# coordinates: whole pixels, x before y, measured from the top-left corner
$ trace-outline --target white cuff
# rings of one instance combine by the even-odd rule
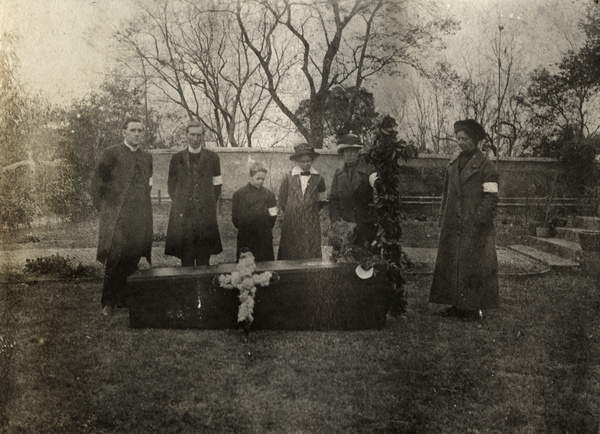
[[[213,186],[223,185],[222,184],[222,176],[213,176],[212,181]]]
[[[153,185],[153,177],[150,177],[149,180],[149,186],[152,187]]]
[[[498,193],[498,184],[495,182],[486,182],[482,184],[483,186],[483,192],[486,193]]]
[[[277,208],[276,206],[268,209],[269,214],[272,218],[273,217],[277,216],[278,212]]]

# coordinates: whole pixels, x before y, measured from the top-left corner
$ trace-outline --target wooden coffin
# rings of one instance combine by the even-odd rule
[[[337,264],[319,261],[276,261],[258,263],[256,272],[271,271],[279,276],[278,281],[266,287],[258,287],[255,298],[253,330],[267,329],[276,330],[326,330],[379,329],[385,327],[390,283],[380,274],[364,281],[357,277],[352,264]],[[221,265],[179,268],[160,268],[138,271],[128,279],[130,294],[129,314],[131,327],[220,329],[240,327],[237,321],[238,305],[238,290],[221,288],[214,277],[235,271],[236,264],[219,264]]]

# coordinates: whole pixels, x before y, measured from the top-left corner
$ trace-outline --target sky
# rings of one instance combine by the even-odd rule
[[[135,16],[137,8],[134,0],[1,0],[0,5],[0,30],[16,33],[19,37],[17,52],[21,65],[20,76],[27,89],[34,92],[39,91],[55,103],[66,105],[74,98],[81,97],[96,87],[113,64],[115,50],[110,36],[128,20]],[[461,30],[447,40],[450,58],[458,61],[465,55],[480,55],[490,48],[486,35],[492,35],[500,22],[509,31],[519,35],[524,56],[530,65],[554,63],[560,59],[560,55],[576,37],[578,31],[576,23],[586,5],[593,0],[441,0],[441,4],[446,7],[448,14],[461,21]]]
[[[111,35],[118,26],[133,16],[135,8],[129,0],[1,0],[0,5],[0,29],[18,34],[19,40],[16,51],[20,61],[20,75],[27,88],[33,91],[41,91],[54,102],[63,104],[92,90],[102,79],[104,74],[113,63],[114,50],[112,46]]]

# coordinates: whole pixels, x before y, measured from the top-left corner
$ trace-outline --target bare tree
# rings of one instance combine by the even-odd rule
[[[248,52],[240,38],[233,14],[224,9],[216,9],[212,4],[210,9],[204,9],[195,1],[164,1],[143,9],[143,16],[130,24],[126,30],[117,33],[116,38],[127,50],[124,59],[138,75],[142,72],[137,66],[141,64],[150,70],[151,84],[161,94],[163,99],[183,108],[190,119],[200,119],[205,125],[220,146],[252,146],[252,138],[261,123],[270,121],[268,114],[271,97],[262,84],[263,78],[257,62]],[[286,69],[285,65],[279,65],[283,73]]]
[[[444,26],[439,22],[422,23],[409,9],[426,7],[418,2],[395,0],[349,0],[345,1],[329,0],[318,2],[298,2],[269,0],[237,1],[236,15],[243,42],[256,56],[265,75],[267,88],[274,102],[291,121],[306,140],[318,148],[323,147],[324,131],[323,117],[328,91],[335,85],[359,91],[367,79],[384,71],[391,72],[395,66],[402,64],[419,67],[414,52],[435,42],[435,31]],[[286,89],[292,88],[304,94],[309,103],[309,125],[305,125],[292,108],[297,99],[290,98],[275,86],[284,84]],[[286,77],[277,67],[281,59],[289,59],[295,66]],[[358,93],[352,100],[351,104],[357,104]],[[280,44],[281,37],[286,41],[285,45]]]

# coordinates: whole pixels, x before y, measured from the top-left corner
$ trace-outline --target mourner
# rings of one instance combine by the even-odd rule
[[[323,177],[312,167],[312,163],[319,155],[312,146],[304,143],[294,147],[294,154],[289,158],[296,164],[291,171],[285,175],[281,183],[279,193],[279,206],[283,213],[280,244],[278,254],[278,259],[283,260],[317,258],[322,258],[321,243],[321,230],[319,212],[325,202],[326,196],[326,186]]]
[[[103,315],[110,315],[115,307],[125,307],[127,303],[127,278],[137,269],[140,259],[144,256],[150,264],[153,235],[152,211],[150,194],[152,181],[153,163],[151,154],[141,148],[144,137],[144,129],[141,120],[137,118],[128,118],[123,125],[124,142],[104,150],[95,169],[92,181],[92,195],[96,208],[100,211],[99,240],[97,254],[97,260],[105,264],[105,272],[101,302]]]
[[[250,178],[248,184],[235,192],[232,198],[232,219],[234,226],[238,229],[237,242],[237,259],[239,260],[240,254],[243,249],[248,249],[253,255],[256,261],[274,261],[273,240],[272,230],[277,217],[277,203],[274,193],[263,186],[268,171],[261,163],[254,163],[250,168],[249,172]]]
[[[165,246],[165,253],[180,258],[183,266],[209,265],[211,255],[222,253],[222,247],[217,220],[217,202],[221,193],[222,183],[219,155],[205,148],[205,131],[203,125],[196,120],[188,124],[186,128],[186,135],[188,143],[188,148],[175,154],[170,161],[168,179],[168,193],[172,201]]]
[[[495,245],[494,219],[498,197],[498,173],[495,166],[481,151],[478,146],[487,136],[482,126],[474,120],[468,119],[454,123],[455,135],[461,149],[460,154],[451,160],[446,171],[443,191],[441,213],[441,232],[435,269],[429,299],[431,303],[451,305],[445,312],[449,315],[454,315],[469,319],[483,319],[485,309],[497,307],[499,303],[498,278],[498,266]]]
[[[333,175],[329,198],[329,215],[332,223],[342,220],[347,222],[356,223],[356,244],[371,243],[375,236],[375,229],[372,205],[374,197],[372,185],[370,181],[374,172],[364,162],[359,159],[359,154],[363,146],[359,137],[353,134],[342,136],[335,150],[343,157],[344,162],[343,167],[337,169]]]

